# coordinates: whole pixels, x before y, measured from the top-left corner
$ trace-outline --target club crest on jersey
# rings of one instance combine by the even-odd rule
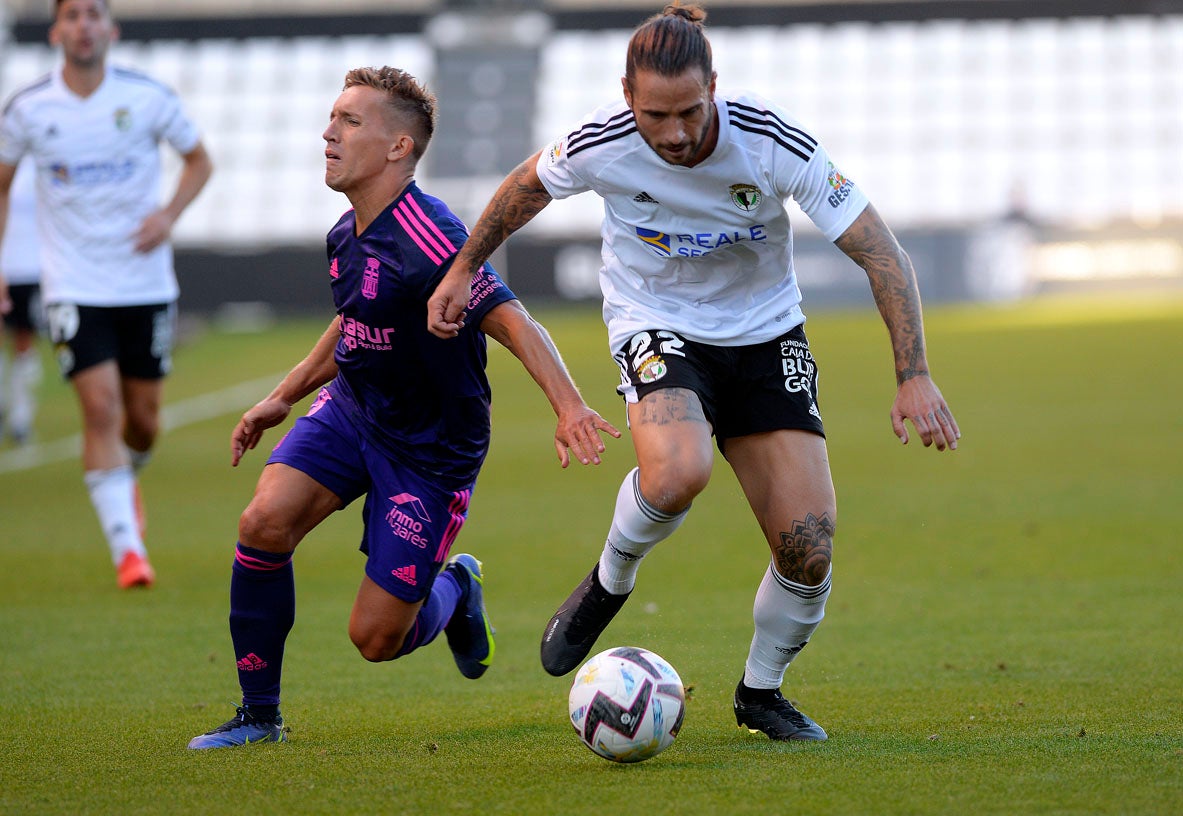
[[[671,256],[670,239],[669,234],[663,232],[651,230],[640,227],[635,227],[636,233],[640,240],[647,244],[658,256],[667,257]]]
[[[641,382],[645,384],[649,384],[661,379],[668,373],[668,368],[662,357],[657,354],[643,361],[637,368],[637,375]]]
[[[376,298],[378,293],[379,273],[380,262],[376,258],[370,257],[366,259],[366,265],[364,270],[361,291],[362,296],[368,299],[372,300]]]
[[[747,212],[751,212],[758,208],[762,200],[762,194],[758,188],[749,184],[735,184],[730,186],[729,191],[731,202],[741,210]]]
[[[117,108],[114,114],[114,122],[117,129],[121,131],[128,131],[132,125],[132,118],[130,108]]]

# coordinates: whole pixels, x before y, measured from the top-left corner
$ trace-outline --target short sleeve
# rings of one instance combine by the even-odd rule
[[[789,191],[795,201],[829,241],[835,241],[850,226],[866,207],[869,202],[862,190],[850,179],[844,175],[830,158],[824,148],[818,144],[810,160],[792,182]]]
[[[478,326],[485,315],[495,306],[507,301],[516,299],[515,295],[496,273],[490,264],[485,263],[473,277],[466,321]]]
[[[29,148],[28,142],[22,128],[19,111],[11,104],[0,118],[0,163],[16,166]]]
[[[162,95],[160,103],[160,114],[158,120],[158,131],[160,138],[166,141],[179,153],[183,155],[189,153],[197,147],[200,141],[200,133],[195,123],[186,114],[179,98],[175,93],[167,92]]]
[[[554,141],[540,154],[536,168],[538,176],[549,194],[556,199],[566,198],[593,189],[581,176],[578,168],[569,155],[569,136],[564,136]]]

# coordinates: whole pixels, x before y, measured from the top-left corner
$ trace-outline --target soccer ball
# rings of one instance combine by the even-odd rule
[[[569,718],[581,741],[596,754],[612,761],[624,763],[640,762],[654,757],[673,743],[682,725],[685,707],[684,687],[678,674],[668,662],[653,652],[638,647],[615,647],[591,657],[576,674],[569,695]]]

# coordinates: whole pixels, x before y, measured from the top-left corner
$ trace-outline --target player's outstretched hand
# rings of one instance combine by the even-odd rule
[[[605,452],[605,446],[600,433],[604,432],[615,438],[620,438],[621,432],[588,406],[584,405],[579,409],[566,412],[560,415],[555,435],[555,448],[562,468],[569,466],[571,453],[582,465],[602,463],[599,454]]]
[[[919,375],[900,384],[891,412],[892,427],[897,437],[906,445],[909,440],[905,419],[912,423],[926,448],[934,444],[939,451],[957,449],[961,433],[958,425],[940,391],[928,375]]]
[[[466,310],[471,294],[471,278],[465,271],[452,268],[438,284],[427,305],[427,325],[429,332],[444,339],[456,337],[465,324]]]
[[[267,429],[279,424],[286,419],[291,410],[290,404],[278,398],[268,397],[247,411],[238,422],[232,434],[231,442],[232,466],[238,465],[246,451],[254,449]]]

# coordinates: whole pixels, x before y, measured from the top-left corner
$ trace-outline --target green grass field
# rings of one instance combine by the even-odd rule
[[[544,622],[599,554],[617,484],[634,460],[627,439],[611,443],[603,466],[562,471],[554,460],[550,408],[508,353],[493,351],[494,443],[457,548],[485,561],[489,607],[498,631],[497,661],[482,681],[463,680],[441,640],[395,664],[368,665],[349,644],[345,625],[362,568],[356,507],[339,514],[306,539],[296,558],[298,615],[285,662],[284,711],[291,728],[290,744],[197,753],[185,750],[189,738],[231,717],[238,694],[227,624],[229,572],[238,518],[266,456],[258,450],[236,471],[229,467],[228,434],[244,405],[167,432],[143,481],[158,586],[145,592],[120,593],[74,458],[20,470],[0,468],[0,814],[239,813],[588,814],[1167,814],[1183,812],[1183,351],[1183,300],[1045,300],[1006,308],[932,308],[927,315],[931,365],[964,431],[961,451],[941,454],[895,441],[887,419],[894,388],[887,334],[874,313],[814,313],[807,328],[822,371],[822,401],[839,501],[834,584],[826,622],[790,672],[784,689],[832,735],[824,745],[778,745],[735,728],[729,702],[751,638],[751,603],[768,551],[724,461],[683,528],[646,560],[633,598],[599,643],[644,645],[669,659],[693,689],[682,735],[666,753],[640,766],[613,766],[579,745],[566,720],[567,680],[546,676],[537,660]],[[285,370],[315,341],[324,324],[307,320],[257,334],[197,333],[179,351],[166,396],[172,404]],[[623,417],[597,312],[540,311],[591,403],[615,423]],[[47,373],[38,433],[43,444],[77,433],[69,390]]]

